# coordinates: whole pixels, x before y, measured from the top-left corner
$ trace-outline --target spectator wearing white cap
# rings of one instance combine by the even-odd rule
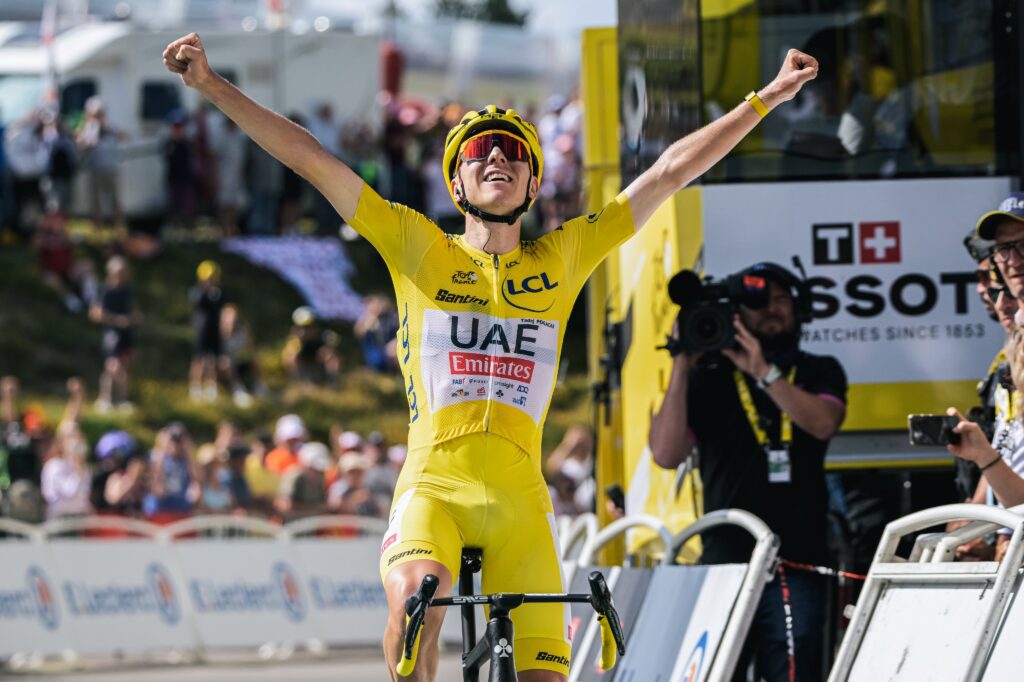
[[[341,456],[338,463],[339,477],[328,489],[327,502],[329,509],[344,514],[351,514],[365,516],[382,516],[381,511],[372,494],[364,485],[366,471],[369,467],[369,463],[364,455],[353,452],[349,452]]]
[[[305,426],[301,418],[293,413],[282,417],[277,421],[274,433],[275,448],[268,453],[264,461],[264,465],[269,471],[281,477],[290,469],[300,465],[299,452],[302,445],[307,439],[307,434]]]
[[[275,505],[281,514],[296,516],[318,513],[323,511],[327,501],[326,488],[324,475],[331,463],[330,451],[324,443],[310,442],[302,445],[298,450],[298,458],[300,466],[293,467],[283,474],[277,500]]]

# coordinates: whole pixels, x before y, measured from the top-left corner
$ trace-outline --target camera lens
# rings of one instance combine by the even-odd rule
[[[697,337],[703,340],[714,341],[721,333],[721,328],[720,321],[716,316],[710,315],[704,315],[695,321],[695,333]]]

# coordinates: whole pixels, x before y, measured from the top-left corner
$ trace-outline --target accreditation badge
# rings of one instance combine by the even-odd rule
[[[788,449],[784,447],[777,449],[767,446],[766,450],[768,461],[768,477],[770,483],[791,483],[791,464]]]

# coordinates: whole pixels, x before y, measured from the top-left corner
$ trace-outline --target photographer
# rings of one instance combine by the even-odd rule
[[[804,282],[779,265],[761,262],[729,279],[742,284],[732,300],[738,310],[734,323],[736,344],[716,352],[694,352],[686,337],[692,320],[687,318],[688,300],[680,300],[679,342],[668,344],[674,355],[669,384],[659,413],[652,419],[649,442],[655,462],[664,468],[677,468],[696,448],[704,487],[704,512],[736,507],[760,516],[781,539],[781,557],[798,563],[821,564],[829,559],[826,545],[827,499],[823,462],[829,439],[838,431],[845,416],[846,376],[836,359],[799,351],[800,327],[811,319],[810,299]],[[797,681],[821,679],[825,586],[818,574],[787,570],[766,587],[754,619],[743,659],[756,651],[759,669],[766,680],[787,680],[790,666],[795,665]],[[747,562],[754,542],[740,529],[726,528],[704,534],[703,564]],[[787,584],[792,619],[787,618],[783,584]],[[791,659],[786,642],[791,636],[796,647]],[[736,670],[744,671],[747,665],[741,660]],[[694,296],[693,287],[682,298]]]

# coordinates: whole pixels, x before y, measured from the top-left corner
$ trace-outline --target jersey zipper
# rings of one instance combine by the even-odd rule
[[[491,417],[493,405],[494,366],[495,356],[493,349],[493,344],[490,344],[488,351],[490,361],[489,368],[487,398],[487,405],[485,411],[484,423],[485,431],[489,431]],[[492,254],[492,259],[494,267],[494,274],[492,290],[492,299],[494,302],[494,312],[498,313],[500,261],[498,254]],[[497,323],[500,318],[496,317],[491,324]]]

